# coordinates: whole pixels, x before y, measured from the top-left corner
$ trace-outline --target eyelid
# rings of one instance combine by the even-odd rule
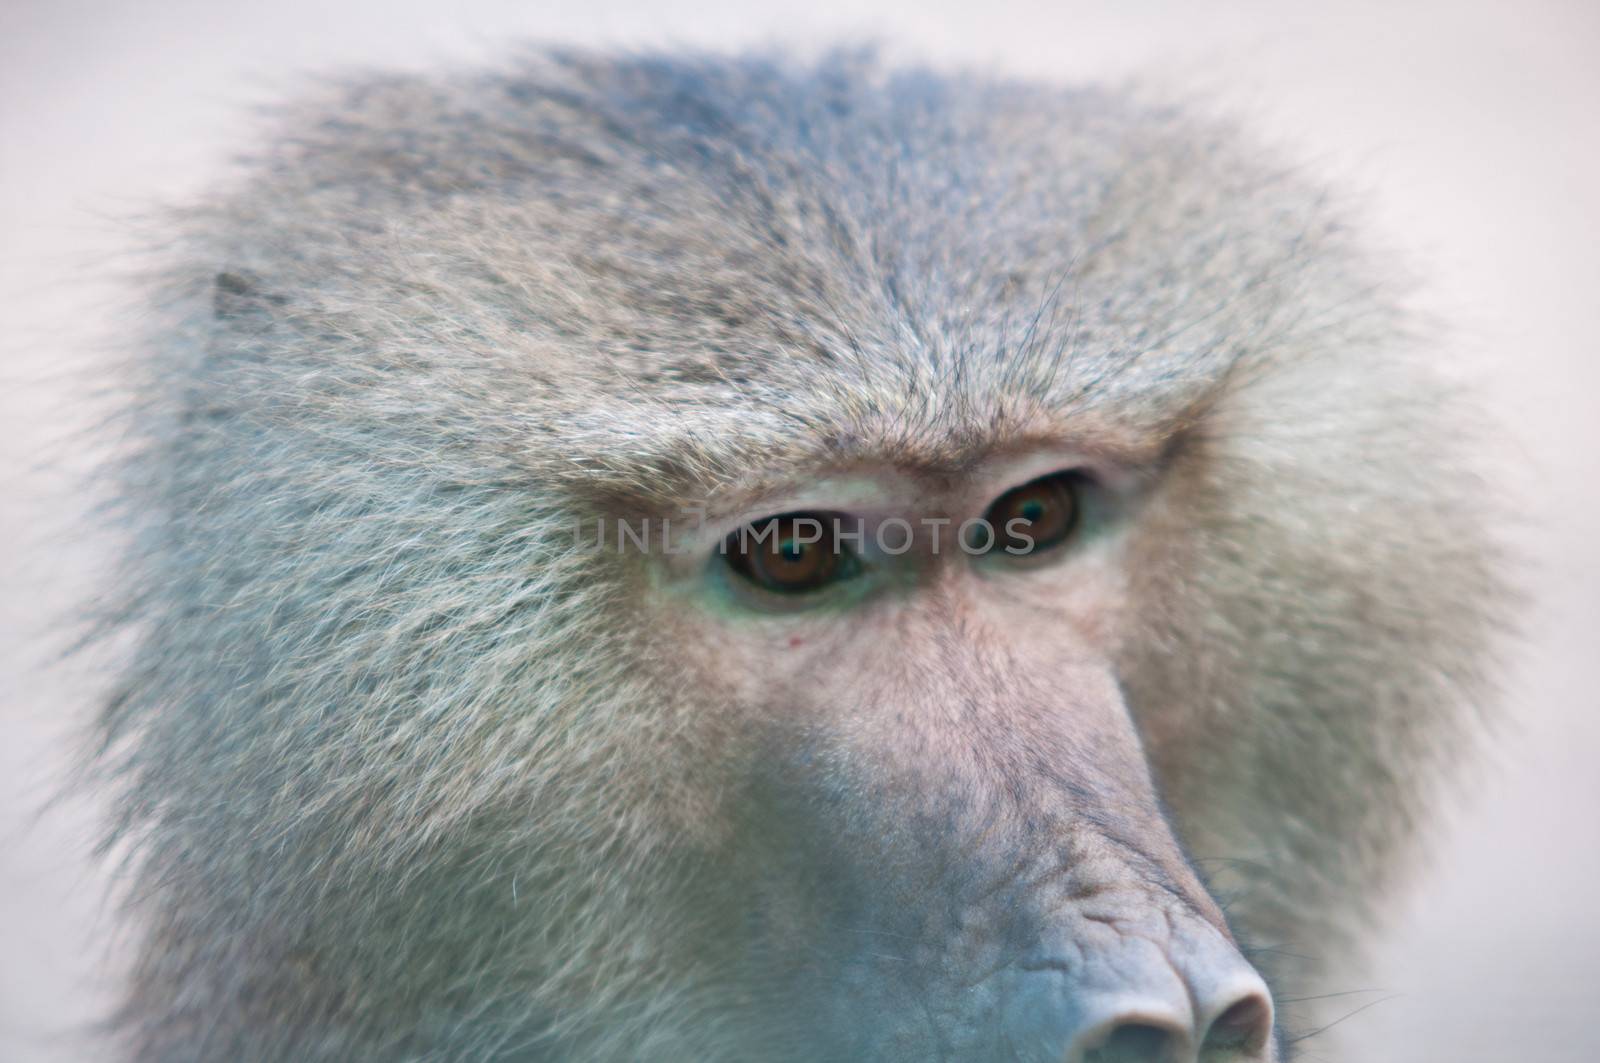
[[[765,530],[778,522],[803,520],[814,521],[822,527],[823,537],[813,542],[825,542],[830,532],[836,533],[841,525],[860,521],[843,511],[825,510],[790,510],[748,520],[732,528],[718,540],[718,548],[726,552],[727,544],[736,540],[743,541],[750,539],[758,544],[767,543],[772,533]],[[760,529],[753,538],[745,534],[752,529]],[[840,536],[847,539],[853,537],[853,530],[850,535]]]

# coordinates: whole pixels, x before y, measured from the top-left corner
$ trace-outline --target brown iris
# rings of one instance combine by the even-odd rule
[[[1013,555],[1035,554],[1058,546],[1070,537],[1078,521],[1078,479],[1073,473],[1058,473],[1035,480],[1008,491],[991,505],[984,517],[993,529],[994,541],[992,550],[1002,550]]]
[[[797,594],[817,590],[850,574],[853,557],[837,539],[837,513],[793,513],[763,519],[744,526],[729,536],[723,547],[731,568],[751,583],[766,590],[786,594]]]

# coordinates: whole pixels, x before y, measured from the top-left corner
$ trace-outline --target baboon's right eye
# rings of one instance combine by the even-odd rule
[[[721,547],[730,568],[750,584],[770,592],[789,595],[808,593],[856,575],[859,565],[857,555],[839,541],[840,522],[850,519],[841,514],[820,512],[804,512],[776,516],[749,523],[729,535]]]

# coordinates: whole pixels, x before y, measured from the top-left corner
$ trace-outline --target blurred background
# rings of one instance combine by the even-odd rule
[[[520,39],[658,46],[880,41],[891,55],[1068,81],[1139,77],[1224,102],[1319,172],[1367,197],[1373,228],[1429,281],[1423,302],[1455,331],[1445,353],[1453,366],[1485,383],[1501,425],[1484,425],[1525,512],[1515,535],[1529,560],[1534,604],[1506,689],[1509,721],[1457,791],[1411,892],[1397,903],[1371,970],[1348,995],[1341,1058],[1364,1063],[1591,1063],[1600,1051],[1600,675],[1600,127],[1600,5],[1593,0],[1302,2],[818,0],[799,6],[754,0],[592,0],[533,3],[504,0],[276,0],[271,5],[192,0],[3,0],[0,4],[0,1063],[94,1060],[98,1054],[73,1032],[107,1003],[111,926],[101,900],[107,873],[88,856],[95,809],[81,800],[54,803],[92,680],[45,660],[60,641],[54,618],[94,588],[108,545],[77,526],[90,409],[75,395],[116,300],[116,253],[127,239],[117,220],[153,201],[180,198],[213,178],[238,144],[240,108],[293,89],[298,75],[332,68],[441,65],[494,59]]]

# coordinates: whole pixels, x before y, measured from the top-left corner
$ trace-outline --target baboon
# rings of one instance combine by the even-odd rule
[[[860,51],[809,57],[538,51],[492,70],[346,78],[281,107],[227,182],[166,219],[125,373],[118,495],[131,546],[107,611],[127,650],[97,732],[138,945],[111,1035],[132,1061],[1263,1061],[1288,1059],[1309,1024],[1289,1000],[1358,947],[1413,844],[1432,790],[1466,749],[1487,690],[1501,592],[1492,496],[1467,449],[1473,407],[1431,360],[1394,265],[1350,229],[1338,200],[1225,120],[1125,89],[1066,88],[897,65]]]

